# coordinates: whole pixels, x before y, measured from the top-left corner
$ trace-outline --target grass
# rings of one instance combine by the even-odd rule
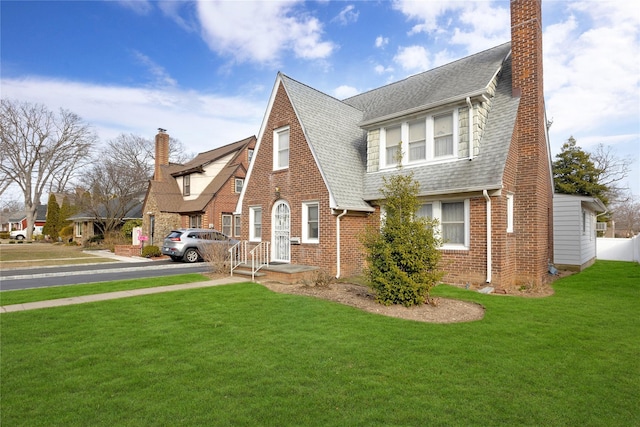
[[[66,246],[61,244],[41,243],[30,243],[25,244],[4,244],[0,245],[0,266],[3,270],[9,268],[23,268],[62,265],[91,263],[114,262],[114,260],[83,252],[83,248],[75,246]]]
[[[326,301],[306,297],[273,293],[257,284],[232,285],[25,312],[1,314],[2,425],[55,426],[224,425],[299,426],[538,425],[627,426],[640,424],[637,400],[640,390],[638,310],[640,306],[640,268],[639,264],[600,261],[583,272],[557,281],[554,296],[540,299],[485,295],[448,286],[436,287],[436,296],[474,300],[487,307],[483,321],[458,324],[429,324],[384,317]]]
[[[73,297],[103,293],[146,288],[160,286],[189,283],[209,280],[209,278],[201,274],[185,274],[183,275],[166,276],[142,279],[134,279],[106,282],[58,286],[32,289],[4,291],[0,292],[0,305],[4,305],[19,304],[31,302]]]

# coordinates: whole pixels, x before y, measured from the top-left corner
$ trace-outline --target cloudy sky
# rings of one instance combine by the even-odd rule
[[[62,108],[73,111],[94,127],[102,142],[125,132],[152,138],[160,126],[194,153],[204,151],[257,134],[278,71],[335,97],[344,98],[509,41],[509,1],[210,1],[1,1],[1,97],[41,103],[55,110]],[[599,143],[610,145],[617,156],[636,159],[626,185],[640,195],[640,5],[629,0],[543,1],[545,91],[547,114],[554,121],[550,131],[553,156],[558,153],[563,142],[573,135],[580,146],[589,151]]]

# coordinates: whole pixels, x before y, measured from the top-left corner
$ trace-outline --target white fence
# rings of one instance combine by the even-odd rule
[[[640,262],[640,234],[632,238],[597,238],[597,259],[607,260],[630,261]]]

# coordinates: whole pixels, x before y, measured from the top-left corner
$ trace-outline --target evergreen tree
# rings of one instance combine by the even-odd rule
[[[599,183],[599,180],[602,170],[596,167],[589,154],[581,149],[577,144],[575,138],[571,137],[563,145],[560,153],[556,155],[556,159],[553,163],[553,171],[555,191],[558,193],[579,195],[595,197],[599,198],[603,203],[608,204],[608,199],[606,195],[608,190],[606,186]]]
[[[434,233],[436,223],[432,220],[416,216],[420,204],[417,197],[420,184],[413,179],[413,174],[405,175],[399,174],[385,180],[381,192],[384,198],[384,215],[381,228],[369,230],[363,240],[367,253],[367,275],[371,286],[376,294],[376,301],[384,305],[399,304],[409,306],[432,302],[430,295],[431,288],[437,284],[444,274],[438,268],[441,241]]]
[[[65,194],[63,201],[60,211],[59,219],[58,224],[58,231],[62,230],[65,227],[72,223],[67,219],[76,213],[76,209],[73,208],[70,203],[69,197]]]
[[[43,228],[43,233],[46,237],[47,235],[53,240],[58,240],[58,232],[59,230],[58,225],[60,213],[60,208],[57,202],[56,198],[54,194],[50,194],[47,207],[47,211],[46,220],[45,224]]]

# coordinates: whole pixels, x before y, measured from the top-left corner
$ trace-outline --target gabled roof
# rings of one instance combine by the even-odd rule
[[[47,204],[39,204],[36,208],[36,216],[35,221],[42,222],[46,221],[46,216],[48,208]],[[26,218],[26,212],[21,212],[12,214],[16,216],[9,218],[8,222],[15,223],[20,222]]]
[[[471,161],[467,158],[459,159],[455,161],[436,163],[410,169],[415,171],[414,177],[420,184],[420,195],[424,196],[496,189],[501,189],[503,175],[518,111],[519,99],[512,97],[511,84],[511,61],[509,57],[501,68],[501,72],[489,114],[478,154]],[[397,169],[366,174],[364,178],[365,184],[364,198],[371,201],[380,198],[379,190],[383,184],[383,177],[398,174]]]
[[[207,205],[229,179],[240,169],[244,170],[239,157],[243,150],[255,140],[255,135],[242,140],[211,150],[200,153],[190,161],[182,165],[173,164],[166,166],[162,166],[162,179],[158,181],[150,181],[148,193],[154,195],[158,209],[163,212],[182,213],[200,212],[204,210]],[[203,171],[206,165],[232,155],[231,157],[222,169],[195,199],[185,200],[175,178],[198,171]]]
[[[279,75],[302,127],[311,150],[329,191],[332,202],[331,207],[337,209],[371,210],[370,206],[362,200],[363,188],[362,176],[365,172],[366,156],[366,132],[357,125],[363,118],[363,112],[338,100],[294,80],[280,73]]]
[[[121,199],[115,199],[109,200],[108,205],[103,204],[97,207],[95,213],[83,212],[78,213],[66,219],[73,221],[85,220],[104,219],[109,215],[109,212],[113,212],[119,210],[121,206],[120,203],[127,203],[123,206],[125,212],[122,218],[123,220],[136,219],[142,219],[142,210],[143,206],[142,201],[142,194],[140,196],[126,202],[121,202]]]
[[[366,127],[383,121],[401,117],[472,98],[489,97],[492,85],[497,75],[499,80],[480,146],[480,152],[471,161],[467,158],[449,162],[435,163],[413,168],[415,178],[421,183],[421,195],[433,195],[501,188],[503,175],[516,118],[519,100],[511,95],[510,42],[386,86],[341,101],[294,80],[279,72],[273,94],[281,81],[299,120],[330,194],[332,208],[371,211],[371,207],[367,202],[379,199],[384,177],[399,173],[397,169],[366,174],[367,152]]]
[[[493,78],[510,51],[510,42],[498,46],[422,73],[411,76],[405,79],[355,96],[344,100],[344,102],[364,112],[361,125],[365,125],[402,116],[455,101],[484,94]]]

